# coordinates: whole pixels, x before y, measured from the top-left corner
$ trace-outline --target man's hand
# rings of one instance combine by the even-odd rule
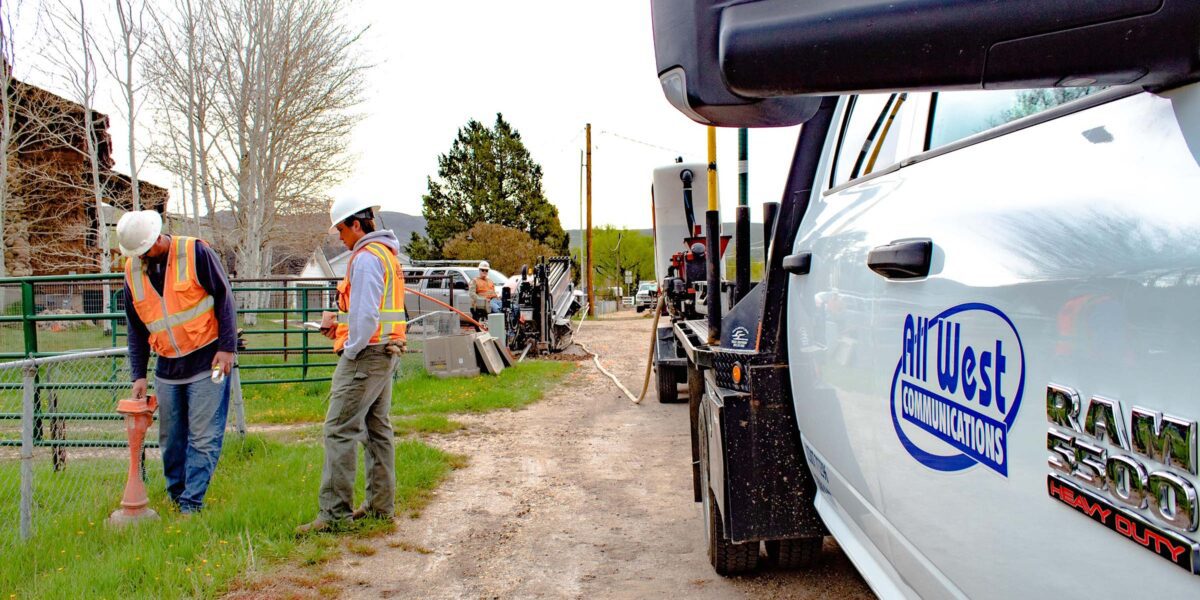
[[[148,384],[146,378],[141,378],[134,381],[132,389],[133,397],[135,399],[142,399],[146,397]]]
[[[228,375],[232,369],[235,359],[235,354],[232,352],[222,351],[218,351],[214,358],[213,363],[214,367],[219,365],[223,374]]]
[[[331,340],[336,338],[337,313],[330,311],[323,311],[322,315],[320,333],[324,336]]]

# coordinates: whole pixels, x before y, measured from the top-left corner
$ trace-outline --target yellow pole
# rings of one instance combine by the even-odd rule
[[[717,181],[716,133],[716,128],[712,126],[707,126],[707,155],[708,159],[707,176],[708,209],[713,211],[718,210]]]

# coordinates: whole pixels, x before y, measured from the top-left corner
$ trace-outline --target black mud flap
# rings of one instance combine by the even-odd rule
[[[672,326],[658,328],[656,332],[655,361],[656,367],[673,367],[685,369],[689,363],[679,347]]]
[[[786,365],[763,365],[749,368],[750,393],[719,387],[711,371],[706,379],[711,400],[707,409],[714,412],[720,430],[718,435],[711,435],[709,441],[718,440],[720,447],[709,447],[709,482],[717,496],[729,537],[735,542],[784,539],[827,535],[827,531],[814,506],[816,486],[802,450],[791,398]]]

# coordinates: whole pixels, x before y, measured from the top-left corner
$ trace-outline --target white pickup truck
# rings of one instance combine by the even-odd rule
[[[766,279],[724,317],[723,332],[750,323],[760,331],[748,348],[706,344],[699,326],[675,328],[689,355],[696,486],[714,567],[724,575],[755,569],[762,542],[768,559],[801,568],[819,554],[821,536],[832,534],[879,596],[889,598],[1200,598],[1200,508],[1197,504],[1199,400],[1191,373],[1200,361],[1200,55],[1200,2],[1185,0],[1074,2],[966,0],[652,0],[658,73],[669,102],[697,122],[729,127],[803,124],[769,252]]]

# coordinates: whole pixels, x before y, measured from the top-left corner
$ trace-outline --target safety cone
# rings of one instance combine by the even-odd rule
[[[118,401],[117,412],[124,415],[125,426],[130,452],[130,462],[127,481],[121,503],[121,508],[111,513],[107,524],[118,527],[141,521],[158,519],[157,513],[148,507],[148,498],[141,474],[142,470],[141,458],[143,445],[146,433],[153,421],[153,414],[157,407],[157,396],[151,395],[144,399],[126,399]]]

